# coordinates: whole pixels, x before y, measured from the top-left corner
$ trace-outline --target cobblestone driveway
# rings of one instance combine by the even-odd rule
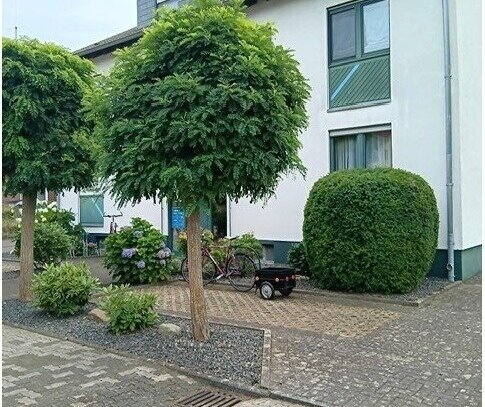
[[[271,388],[328,405],[351,407],[390,406],[394,407],[409,406],[475,407],[481,405],[481,285],[476,280],[456,287],[440,295],[428,306],[416,309],[407,307],[400,318],[364,337],[336,340],[330,337],[310,335],[279,329],[273,330],[270,384]]]
[[[266,327],[283,327],[309,331],[321,334],[343,337],[352,337],[363,336],[399,317],[398,312],[380,308],[367,308],[338,304],[300,293],[294,293],[288,297],[277,296],[271,301],[264,300],[253,292],[247,293],[242,293],[232,290],[207,288],[205,294],[209,318],[216,320],[237,321],[241,323]],[[158,297],[158,307],[160,311],[190,313],[189,289],[187,283],[176,283],[155,288],[143,289],[154,292]]]
[[[212,288],[205,290],[209,316],[214,320],[229,320],[233,323],[258,324],[271,329],[272,335],[269,386],[273,391],[302,398],[328,406],[362,407],[373,406],[414,406],[473,407],[481,405],[481,281],[478,277],[437,296],[430,305],[417,308],[382,304],[373,307],[336,302],[325,298],[293,294],[288,298],[277,298],[273,301],[264,301],[252,293],[244,293]],[[160,310],[185,313],[190,311],[187,287],[181,283],[156,288]]]

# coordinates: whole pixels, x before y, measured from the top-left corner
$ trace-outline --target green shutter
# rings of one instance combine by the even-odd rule
[[[329,84],[330,108],[335,108],[355,105],[361,103],[390,99],[390,62],[389,55],[353,62],[347,64],[329,68]]]

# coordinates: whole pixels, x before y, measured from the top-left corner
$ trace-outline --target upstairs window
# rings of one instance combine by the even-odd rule
[[[363,103],[390,99],[390,63],[389,59],[390,47],[390,33],[389,0],[366,0],[329,9],[328,14],[328,43],[329,75],[329,90],[330,108],[337,108]]]

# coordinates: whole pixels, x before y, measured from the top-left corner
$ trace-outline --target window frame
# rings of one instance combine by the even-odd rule
[[[328,64],[329,68],[347,64],[350,63],[387,55],[390,55],[391,38],[390,23],[390,7],[389,0],[387,0],[389,5],[389,47],[384,49],[365,53],[364,50],[364,15],[363,10],[364,6],[382,1],[384,0],[361,0],[359,1],[337,6],[327,9],[327,18]],[[343,58],[334,61],[332,57],[333,51],[332,20],[332,15],[351,9],[355,9],[355,42],[356,52],[354,57]]]
[[[366,151],[366,135],[386,131],[390,133],[389,137],[391,138],[391,160],[390,167],[384,167],[387,168],[393,168],[393,145],[392,141],[393,139],[391,125],[382,125],[380,126],[372,126],[365,128],[357,128],[341,130],[334,130],[329,132],[329,172],[340,171],[335,168],[335,145],[334,140],[339,137],[352,136],[356,138],[355,146],[356,168],[364,169],[367,168]]]
[[[78,203],[79,220],[79,224],[80,224],[85,227],[96,227],[103,228],[104,226],[104,216],[102,221],[98,223],[91,222],[87,223],[88,222],[84,223],[82,222],[81,211],[81,199],[83,198],[98,197],[102,198],[103,206],[103,216],[104,214],[104,199],[105,197],[103,193],[88,192],[84,192],[79,194]]]

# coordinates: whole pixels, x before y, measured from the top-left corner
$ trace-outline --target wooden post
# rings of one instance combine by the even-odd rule
[[[191,314],[191,321],[193,334],[195,341],[205,341],[209,339],[210,335],[204,294],[202,274],[201,236],[200,223],[200,211],[197,209],[188,216],[187,225],[187,249],[188,259],[189,281],[190,294]]]
[[[33,251],[35,219],[36,200],[36,194],[23,194],[22,201],[21,237],[20,252],[20,273],[19,290],[20,300],[25,301],[31,301],[33,297],[31,290],[31,280],[34,270],[34,262]]]

